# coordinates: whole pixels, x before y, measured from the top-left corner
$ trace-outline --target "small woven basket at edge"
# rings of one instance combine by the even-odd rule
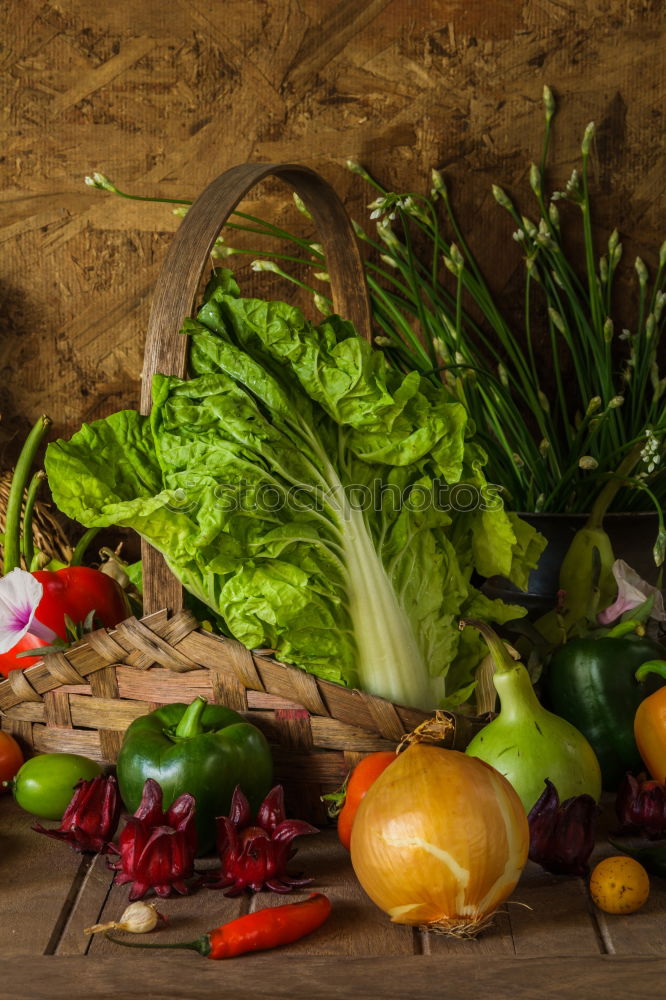
[[[277,780],[283,783],[291,812],[321,823],[326,819],[320,796],[339,787],[352,766],[366,753],[391,747],[428,717],[427,713],[393,704],[385,700],[320,679],[232,641],[204,631],[184,607],[182,590],[157,551],[143,542],[144,619],[129,619],[113,630],[99,630],[68,652],[50,654],[26,671],[14,671],[0,685],[1,727],[14,733],[29,752],[73,751],[113,765],[125,730],[132,720],[167,702],[189,702],[199,694],[237,710],[262,729],[272,746]],[[370,309],[363,265],[350,221],[334,190],[317,174],[304,166],[285,164],[244,164],[226,171],[210,184],[194,203],[176,233],[156,285],[147,336],[142,386],[142,410],[150,411],[150,382],[155,372],[186,377],[187,338],[178,334],[184,317],[194,313],[203,273],[219,231],[238,203],[253,186],[268,176],[280,177],[299,194],[315,220],[328,262],[334,308],[353,323],[364,337],[371,339]],[[463,749],[481,723],[473,718],[451,714],[448,746]]]

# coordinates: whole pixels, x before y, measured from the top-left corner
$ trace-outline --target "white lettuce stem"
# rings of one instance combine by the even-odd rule
[[[445,693],[443,678],[432,679],[424,655],[417,642],[413,627],[386,570],[361,510],[351,504],[337,470],[333,465],[321,441],[309,426],[300,424],[299,429],[317,464],[319,476],[327,486],[323,498],[328,511],[327,519],[341,549],[342,567],[347,591],[345,603],[350,617],[356,650],[356,669],[358,685],[362,690],[396,703],[431,711],[439,705]],[[339,436],[339,464],[344,468],[344,450]]]
[[[347,504],[343,516],[343,547],[348,574],[349,608],[357,651],[357,666],[360,688],[393,702],[427,710],[437,707],[443,692],[437,698],[423,654],[418,645],[411,622],[401,604],[375,548],[361,511]]]
[[[319,454],[329,487],[327,501],[341,536],[347,586],[347,605],[353,630],[357,656],[357,673],[359,686],[362,690],[396,703],[429,710],[436,708],[445,693],[442,679],[431,679],[424,655],[418,645],[413,628],[385,569],[361,510],[351,504],[337,473],[325,455]]]

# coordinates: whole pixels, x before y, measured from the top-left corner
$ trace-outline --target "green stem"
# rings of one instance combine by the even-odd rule
[[[488,647],[494,663],[496,673],[509,673],[515,669],[517,661],[511,657],[504,643],[493,629],[486,623],[476,619],[461,619],[459,623],[460,631],[467,627],[472,627],[482,635]]]
[[[412,289],[413,299],[416,307],[416,311],[422,333],[426,336],[429,331],[429,325],[426,319],[424,306],[416,276],[417,269],[412,242],[408,226],[408,221],[401,211],[401,220],[405,237],[405,244],[407,248],[409,273],[413,276],[414,283]],[[436,352],[432,341],[432,337],[427,336],[427,347],[431,362],[433,365],[437,363]]]
[[[151,196],[146,196],[131,194],[120,190],[114,185],[113,189],[107,188],[102,188],[102,190],[106,190],[128,200],[136,200],[145,202],[171,204],[180,206],[182,205],[191,206],[194,201],[183,199],[177,199],[160,196],[159,197]]]
[[[321,800],[324,804],[329,818],[333,819],[337,817],[343,808],[346,798],[348,782],[351,774],[351,770],[347,775],[341,787],[335,791],[320,796]]]
[[[583,407],[594,393],[592,386],[586,379],[596,371],[596,365],[589,361],[589,352],[580,353],[580,348],[585,346],[589,339],[589,327],[579,309],[575,308],[575,299],[567,286],[563,290],[566,296],[563,300],[556,282],[548,273],[542,276],[547,304],[552,304],[562,320],[563,329],[556,329],[566,344],[574,367],[581,400]],[[552,358],[556,373],[562,371],[558,353]],[[549,312],[549,324],[551,328],[551,341],[555,335],[553,328],[554,322]],[[568,304],[572,307],[573,317],[569,316]],[[570,319],[574,320],[575,326],[572,332]]]
[[[19,456],[14,472],[8,498],[6,512],[4,558],[3,572],[5,576],[14,569],[20,566],[21,556],[21,514],[26,486],[38,449],[51,423],[50,417],[42,415],[35,424],[29,434]]]
[[[587,529],[601,528],[605,514],[620,488],[624,485],[624,480],[631,472],[639,459],[644,446],[643,442],[639,442],[628,454],[618,467],[612,478],[601,491],[594,503],[586,525]]]
[[[525,283],[524,310],[524,321],[526,340],[531,371],[533,380],[535,384],[539,384],[539,380],[533,346],[532,328],[531,319],[531,292],[532,276],[527,268]]]
[[[467,263],[480,286],[485,284],[483,276],[475,258],[458,223],[447,192],[442,196],[449,221],[454,233],[455,239]]]
[[[469,625],[480,632],[488,646],[495,669],[493,680],[500,699],[501,709],[504,719],[515,720],[542,714],[544,710],[536,695],[526,668],[521,662],[513,659],[510,655],[504,643],[489,625],[473,618],[459,621],[460,630]]]
[[[589,149],[584,144],[582,158],[582,173],[583,197],[580,206],[583,220],[584,240],[588,286],[592,324],[594,332],[601,342],[603,335],[603,323],[602,306],[598,290],[590,207],[588,172]]]
[[[605,637],[608,638],[621,638],[629,634],[635,634],[641,623],[635,620],[629,620],[625,621],[621,621],[611,628]]]
[[[70,560],[70,566],[77,566],[81,565],[83,557],[89,546],[100,530],[99,528],[89,528],[79,540],[75,547]]]
[[[125,941],[105,933],[105,938],[117,944],[127,947],[151,949],[183,949],[196,951],[201,955],[205,957],[209,955],[211,950],[210,935],[204,935],[199,938],[189,942],[182,942],[158,944],[152,943],[145,943],[130,941]]]
[[[403,334],[403,339],[407,341],[413,348],[416,353],[414,357],[418,359],[417,366],[422,367],[426,365],[431,366],[431,359],[416,335],[409,325],[404,323],[399,311],[392,302],[388,294],[383,291],[378,285],[373,290],[377,301],[382,305],[386,312],[388,318],[396,327],[400,328]]]
[[[548,156],[552,127],[553,113],[546,115],[546,121],[540,166],[541,177],[544,178]]]
[[[651,673],[655,673],[662,677],[666,678],[666,660],[651,660],[642,664],[635,673],[636,680],[641,682]]]
[[[548,324],[551,350],[553,361],[553,368],[555,375],[556,388],[561,422],[564,429],[569,446],[571,446],[571,422],[570,424],[567,402],[567,397],[564,388],[561,367],[559,362],[558,343],[556,331],[553,322],[549,319]]]
[[[661,567],[664,561],[665,556],[666,536],[666,527],[664,519],[663,507],[655,493],[640,480],[635,478],[626,484],[629,488],[646,494],[654,505],[658,520],[658,535],[652,550],[653,556],[656,566]]]
[[[32,478],[28,487],[26,495],[23,519],[22,541],[22,550],[24,562],[28,571],[32,567],[34,556],[33,519],[34,507],[40,487],[46,478],[46,474],[43,470],[39,470]]]
[[[204,730],[202,724],[202,716],[208,700],[201,696],[197,696],[187,708],[180,720],[176,728],[174,735],[177,740],[193,738],[201,734]]]
[[[232,256],[250,256],[258,260],[268,258],[273,261],[282,261],[286,263],[293,263],[314,269],[322,270],[322,261],[308,260],[306,258],[293,256],[275,251],[262,250],[260,253],[253,249],[234,248]]]

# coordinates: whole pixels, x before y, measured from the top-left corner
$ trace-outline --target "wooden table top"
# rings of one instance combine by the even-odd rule
[[[85,936],[82,929],[98,921],[118,919],[128,902],[128,886],[114,887],[105,858],[77,854],[65,845],[30,831],[33,820],[6,795],[0,797],[0,942],[0,1000],[54,1000],[92,997],[111,1000],[195,1000],[223,996],[230,998],[385,998],[391,1000],[444,996],[449,1000],[576,997],[583,1000],[666,996],[666,881],[653,877],[649,902],[630,917],[604,915],[590,903],[584,879],[551,876],[530,862],[510,902],[500,912],[493,927],[474,941],[458,941],[394,925],[370,902],[354,878],[349,859],[332,829],[302,839],[292,867],[314,876],[312,888],[327,894],[334,905],[330,920],[313,935],[285,949],[215,963],[189,951],[136,951],[115,946],[101,935]],[[191,895],[158,902],[169,923],[157,933],[144,937],[126,935],[133,941],[163,942],[192,939],[243,912],[299,898],[300,892],[284,898],[268,892],[231,901],[218,891],[202,889]],[[608,844],[600,843],[594,859],[613,853]]]

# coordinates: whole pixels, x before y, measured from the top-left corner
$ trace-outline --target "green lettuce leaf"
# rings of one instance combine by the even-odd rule
[[[325,678],[424,709],[458,704],[470,695],[475,667],[485,653],[481,643],[458,630],[458,619],[471,608],[496,622],[520,616],[522,609],[484,600],[471,584],[472,573],[525,576],[538,545],[533,529],[515,524],[489,490],[483,474],[484,455],[471,436],[463,406],[447,400],[415,372],[402,377],[345,322],[334,315],[315,327],[292,305],[241,298],[228,272],[218,271],[209,283],[203,308],[183,327],[191,342],[189,380],[157,375],[152,381],[153,405],[149,419],[127,411],[83,427],[69,442],[57,441],[47,449],[46,466],[53,497],[61,510],[87,526],[130,525],[159,550],[188,591],[223,619],[227,631],[249,647],[274,648],[278,657]],[[474,509],[460,509],[463,487],[473,497]]]

